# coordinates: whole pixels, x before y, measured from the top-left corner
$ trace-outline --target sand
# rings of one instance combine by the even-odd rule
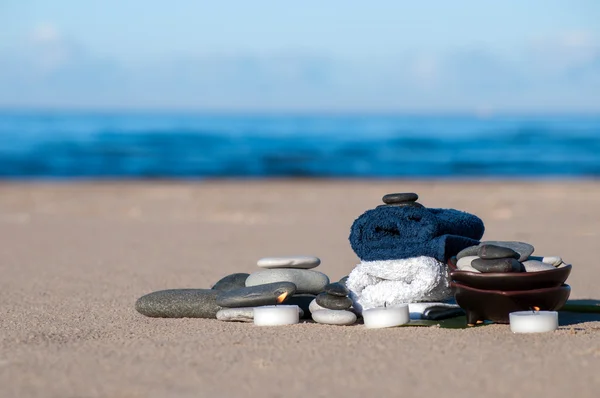
[[[488,397],[597,397],[600,386],[600,316],[584,315],[563,316],[559,332],[536,335],[512,335],[506,325],[495,325],[463,330],[413,327],[366,331],[362,325],[343,327],[308,324],[277,328],[260,328],[253,325],[194,319],[149,319],[135,312],[134,303],[139,296],[162,288],[206,288],[228,273],[254,271],[259,257],[296,254],[317,255],[323,260],[320,269],[335,280],[349,273],[357,261],[347,241],[350,225],[364,210],[376,206],[385,192],[416,191],[425,206],[457,208],[478,214],[486,223],[486,239],[523,240],[536,245],[536,255],[559,255],[575,266],[570,280],[573,298],[600,298],[599,230],[600,220],[600,182],[525,182],[295,181],[247,182],[187,183],[0,183],[0,397],[357,397],[386,396],[421,397],[461,397],[484,393]]]

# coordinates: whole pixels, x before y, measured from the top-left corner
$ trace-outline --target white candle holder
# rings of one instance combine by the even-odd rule
[[[266,306],[256,307],[253,309],[254,313],[254,324],[258,326],[275,326],[295,324],[299,324],[299,307],[296,305],[277,305],[273,306]]]
[[[406,324],[410,321],[410,317],[408,304],[404,304],[392,307],[374,308],[363,311],[362,315],[364,320],[364,324],[366,328],[385,328],[398,326]]]
[[[541,333],[554,331],[558,329],[558,312],[554,311],[519,311],[517,312],[513,312],[509,314],[510,324],[510,328],[513,333]]]

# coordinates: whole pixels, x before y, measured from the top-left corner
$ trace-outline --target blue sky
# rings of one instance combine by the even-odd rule
[[[1,0],[0,13],[0,107],[101,108],[286,111],[290,110],[435,112],[458,111],[600,111],[600,2],[593,0],[547,1],[384,1],[306,1],[293,3],[273,0],[235,1],[147,1]]]

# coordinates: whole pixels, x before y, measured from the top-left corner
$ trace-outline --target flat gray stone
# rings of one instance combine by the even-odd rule
[[[312,313],[321,310],[326,310],[326,308],[322,307],[316,302],[316,297],[314,300],[313,299],[309,305],[309,311]]]
[[[174,318],[216,318],[216,314],[222,308],[216,302],[216,298],[219,291],[210,289],[174,289],[154,292],[141,297],[136,302],[135,307],[138,312],[149,317]]]
[[[218,320],[223,321],[252,322],[253,322],[254,316],[254,312],[253,307],[243,307],[239,308],[228,308],[222,309],[216,313],[216,317]]]
[[[351,299],[347,297],[343,297],[331,295],[324,292],[317,295],[316,299],[316,303],[322,307],[327,309],[334,310],[346,310],[350,308],[353,303]]]
[[[492,245],[509,248],[518,253],[519,255],[518,261],[523,261],[529,258],[529,256],[535,251],[534,246],[524,242],[512,241],[487,241],[479,243],[481,245]]]
[[[459,260],[464,257],[471,256],[477,256],[479,247],[478,245],[474,245],[476,246],[471,246],[464,249],[457,254],[456,257]]]
[[[278,304],[278,298],[283,294],[290,298],[296,291],[296,285],[290,282],[274,282],[226,291],[222,291],[217,295],[216,302],[219,306],[232,308],[241,307],[251,307]]]
[[[334,296],[347,297],[349,293],[348,289],[345,285],[338,282],[334,282],[329,284],[324,288],[325,292],[329,294]]]
[[[257,271],[251,274],[246,281],[246,287],[255,286],[269,283],[280,282],[290,282],[295,284],[297,288],[296,293],[300,294],[304,293],[317,294],[321,293],[329,282],[329,278],[324,274],[320,272],[311,270],[282,268],[278,269],[270,269]]]
[[[520,272],[521,268],[521,263],[513,258],[487,259],[483,259],[479,258],[472,261],[471,266],[477,270],[483,273],[493,273],[498,272],[502,273],[507,272]]]
[[[473,260],[480,258],[477,256],[467,256],[459,259],[458,260],[456,266],[457,264],[457,268],[462,270],[466,267],[472,268],[471,264]]]
[[[350,276],[345,276],[341,278],[338,282],[339,283],[346,287],[347,287],[346,283],[349,277]]]
[[[520,255],[512,249],[505,247],[488,244],[479,245],[478,254],[477,254],[480,258],[487,259],[512,258],[519,259]]]
[[[303,317],[310,318],[310,312],[309,307],[311,302],[315,300],[316,296],[311,294],[296,294],[291,297],[285,301],[285,305],[296,305],[301,308],[304,314],[300,316]]]
[[[245,282],[249,274],[247,273],[237,273],[228,275],[216,282],[212,289],[217,290],[224,291],[236,289],[240,288],[245,287]]]
[[[535,260],[527,260],[523,262],[522,262],[525,272],[536,272],[543,271],[552,270],[556,269],[556,267],[550,264],[545,263],[541,261]]]
[[[270,269],[283,268],[308,269],[312,269],[320,265],[321,261],[318,257],[310,256],[291,256],[287,257],[271,257],[259,259],[257,263],[258,267]]]
[[[338,325],[351,325],[355,323],[357,319],[356,315],[352,311],[338,310],[331,310],[326,309],[322,310],[319,310],[312,313],[312,317],[314,321],[321,324]]]
[[[221,321],[244,322],[253,322],[254,318],[254,307],[243,307],[239,308],[228,308],[222,309],[216,313],[216,318]],[[302,309],[299,309],[299,316],[303,317],[305,313]]]

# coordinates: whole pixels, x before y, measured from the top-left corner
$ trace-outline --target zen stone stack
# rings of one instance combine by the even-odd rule
[[[324,292],[320,293],[312,303],[309,308],[311,312],[313,320],[318,323],[336,325],[350,325],[356,322],[356,315],[350,309],[353,303],[348,296],[350,292],[344,283],[336,282],[325,286]]]
[[[280,304],[285,305],[297,305],[300,309],[300,317],[309,317],[309,305],[329,282],[329,278],[324,274],[312,269],[320,265],[320,259],[312,256],[297,256],[293,257],[269,257],[258,260],[257,266],[262,269],[245,277],[243,287],[220,293],[217,297],[217,304],[226,308],[217,314],[218,320],[231,321],[252,321],[254,315],[243,308],[251,307]]]
[[[477,245],[466,248],[457,254],[457,261],[456,265],[459,270],[478,273],[528,272],[534,272],[545,271],[566,266],[561,257],[555,256],[537,257],[539,256],[531,256],[535,249],[531,244],[523,242],[511,241],[485,241]]]

